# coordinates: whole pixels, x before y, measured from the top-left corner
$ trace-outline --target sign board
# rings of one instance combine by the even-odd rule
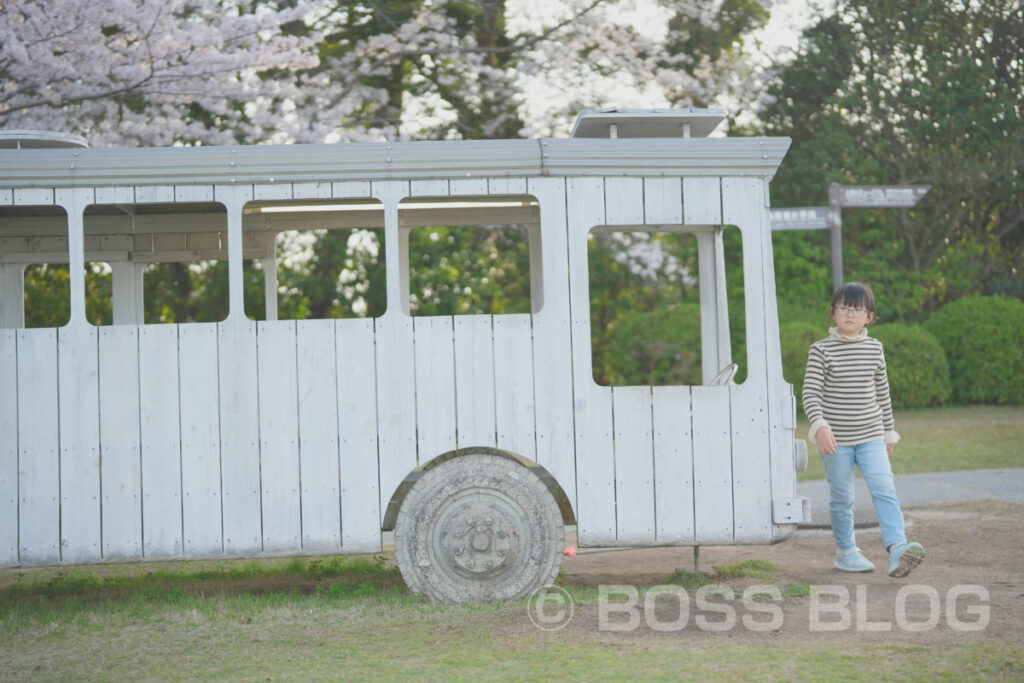
[[[770,223],[772,231],[793,230],[824,229],[829,228],[828,219],[829,207],[800,207],[796,208],[776,208],[770,209]]]
[[[913,207],[930,189],[931,185],[871,186],[840,186],[836,187],[839,196],[833,202],[842,208],[853,207]]]

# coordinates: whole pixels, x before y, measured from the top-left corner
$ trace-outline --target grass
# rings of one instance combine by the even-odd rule
[[[964,407],[922,409],[913,411],[896,411],[896,427],[902,438],[891,459],[895,474],[998,468],[1024,468],[1024,406],[968,406]],[[820,479],[826,477],[814,443],[809,443],[809,469],[797,475],[799,480]],[[809,425],[806,420],[801,420],[797,429],[797,437],[806,439]]]
[[[726,636],[683,632],[660,634],[598,633],[596,628],[547,632],[531,627],[525,601],[491,605],[433,606],[419,600],[394,583],[395,570],[381,564],[342,559],[351,569],[331,573],[331,581],[367,587],[360,591],[290,590],[277,585],[286,576],[301,586],[314,585],[324,577],[317,568],[249,563],[232,578],[240,592],[229,590],[215,572],[183,566],[140,575],[131,567],[106,567],[107,577],[96,581],[80,576],[29,577],[0,590],[0,666],[5,680],[254,679],[421,680],[577,680],[713,678],[717,680],[870,680],[901,678],[950,680],[980,679],[1015,680],[1024,675],[1024,657],[1018,643],[967,641],[937,647],[920,644],[864,648],[839,637],[827,643],[777,645],[769,632],[753,646],[735,647]],[[718,579],[773,579],[775,565],[757,560],[716,568]],[[582,620],[593,620],[596,610],[593,587],[567,586]]]

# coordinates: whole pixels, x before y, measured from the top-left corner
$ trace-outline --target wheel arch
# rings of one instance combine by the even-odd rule
[[[476,454],[487,454],[502,457],[516,462],[523,466],[540,480],[553,496],[559,508],[564,525],[576,525],[574,513],[569,498],[555,477],[540,464],[514,452],[491,447],[475,446],[449,451],[439,455],[410,472],[394,491],[386,508],[381,527],[382,531],[394,531],[399,511],[408,493],[424,473],[447,461],[460,457]]]

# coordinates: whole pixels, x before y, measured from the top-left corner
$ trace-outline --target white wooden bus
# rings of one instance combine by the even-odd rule
[[[89,149],[69,137],[6,132],[0,145],[0,567],[22,567],[132,561],[381,552],[383,531],[393,530],[398,566],[411,589],[438,601],[485,600],[525,596],[550,585],[560,566],[567,525],[575,524],[580,547],[769,544],[787,539],[808,511],[795,487],[802,442],[794,439],[796,401],[782,374],[769,221],[768,184],[788,148],[789,139],[707,137],[723,116],[718,110],[606,110],[581,113],[571,138],[310,145]],[[600,231],[691,233],[699,248],[701,384],[689,386],[604,386],[594,382],[587,238]],[[529,311],[510,314],[416,316],[411,312],[409,231],[434,225],[509,225],[524,234],[529,254]],[[378,316],[278,320],[280,238],[295,231],[357,228],[379,231],[385,264],[386,310]],[[144,283],[155,263],[186,263],[198,268],[213,261],[227,262],[224,320],[167,324],[143,318]],[[93,325],[86,314],[85,277],[70,276],[67,324],[51,327],[25,325],[25,272],[35,264],[64,264],[72,275],[102,263],[112,279],[112,324]],[[727,226],[742,236],[744,381],[733,382],[723,238]],[[243,271],[255,261],[266,275],[264,316],[254,321],[245,311]]]

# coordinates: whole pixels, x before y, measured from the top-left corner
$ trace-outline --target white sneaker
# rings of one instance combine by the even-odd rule
[[[836,557],[834,565],[837,569],[848,572],[865,572],[874,571],[875,567],[861,552],[857,546],[850,549],[837,551]]]
[[[892,547],[889,558],[888,575],[895,578],[902,578],[908,575],[918,566],[922,563],[925,557],[925,553],[923,547],[918,543],[912,542],[908,544],[898,544]]]

